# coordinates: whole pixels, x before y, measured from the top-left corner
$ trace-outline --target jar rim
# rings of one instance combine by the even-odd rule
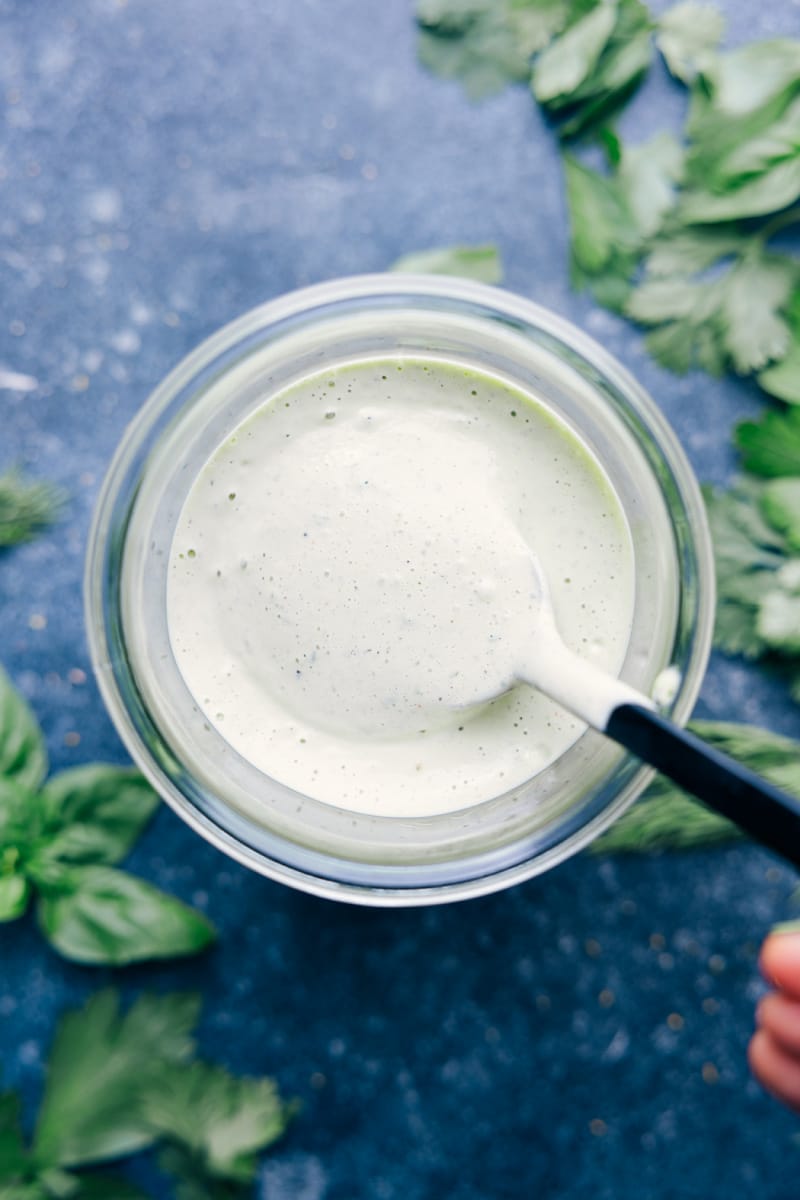
[[[547,335],[589,366],[629,406],[674,480],[681,507],[677,514],[665,499],[671,522],[678,526],[695,580],[691,642],[681,683],[670,714],[679,722],[687,720],[701,685],[710,650],[714,616],[714,575],[712,546],[700,489],[678,438],[648,393],[612,355],[575,325],[530,300],[501,289],[455,277],[389,274],[346,277],[294,291],[250,310],[210,336],[181,361],[155,389],[125,432],[101,488],[89,537],[85,579],[85,608],[90,653],[104,702],[130,753],[154,787],[192,828],[243,865],[312,894],[379,906],[430,904],[486,894],[545,871],[580,850],[629,806],[653,776],[652,769],[639,765],[624,788],[600,811],[545,849],[521,845],[514,863],[490,854],[464,879],[447,872],[430,884],[412,870],[400,878],[401,867],[385,872],[381,883],[362,881],[356,864],[344,864],[336,874],[311,855],[300,867],[251,843],[236,821],[221,822],[201,809],[192,797],[191,780],[176,771],[167,748],[143,737],[133,711],[131,681],[113,646],[122,635],[118,592],[110,575],[112,552],[123,544],[134,497],[125,505],[126,487],[145,470],[147,440],[185,389],[237,346],[286,320],[328,310],[342,302],[461,303],[484,315]],[[683,594],[683,572],[678,569],[678,583]]]

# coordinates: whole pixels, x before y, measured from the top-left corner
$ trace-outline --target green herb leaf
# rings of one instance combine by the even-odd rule
[[[13,778],[25,786],[34,788],[40,785],[47,772],[47,755],[40,727],[27,703],[14,687],[5,671],[0,666],[0,775]]]
[[[774,359],[778,359],[787,351],[791,337],[789,328],[781,313],[788,303],[798,282],[798,270],[790,260],[770,255],[752,256],[742,260],[730,271],[721,294],[720,317],[723,328],[723,341],[735,369],[742,374],[761,369]]]
[[[14,920],[22,916],[27,908],[30,897],[30,885],[26,877],[19,872],[0,875],[0,922],[6,922]]]
[[[790,305],[787,314],[787,320],[791,336],[791,340],[788,351],[779,361],[759,374],[758,382],[767,392],[788,403],[800,405],[800,291]]]
[[[248,1195],[249,1191],[245,1185],[211,1177],[203,1170],[191,1153],[179,1144],[167,1144],[159,1151],[158,1164],[161,1170],[174,1177],[175,1183],[174,1200],[237,1200]]]
[[[93,764],[64,771],[49,780],[42,793],[49,825],[55,831],[44,851],[46,857],[66,862],[115,864],[129,853],[159,804],[158,796],[138,771],[104,764]]]
[[[500,90],[510,83],[526,81],[530,78],[532,56],[546,47],[553,37],[594,7],[598,0],[417,0],[417,19],[421,28],[418,48],[420,61],[429,69],[444,78],[459,79],[471,97],[476,99]]]
[[[391,271],[403,273],[429,273],[463,277],[491,284],[499,283],[503,276],[503,267],[497,247],[491,244],[476,246],[455,246],[438,248],[406,255],[398,259],[391,267]]]
[[[79,1191],[80,1183],[77,1177],[71,1173],[57,1168],[50,1168],[39,1175],[36,1181],[42,1188],[49,1200],[72,1200]]]
[[[94,1173],[76,1177],[77,1189],[70,1200],[151,1200],[148,1194],[119,1175],[92,1172]]]
[[[144,1099],[144,1111],[157,1134],[185,1147],[201,1170],[210,1176],[243,1183],[250,1183],[255,1177],[258,1153],[278,1139],[284,1132],[294,1109],[283,1103],[272,1079],[236,1078],[221,1067],[195,1062],[185,1067],[167,1072],[153,1083]]]
[[[686,278],[701,274],[722,260],[738,256],[742,251],[743,237],[727,228],[702,227],[661,234],[653,244],[645,265],[647,278],[681,277]]]
[[[758,484],[742,482],[725,493],[705,489],[706,504],[715,550],[717,585],[716,645],[728,653],[756,657],[764,652],[767,645],[757,629],[758,612],[764,597],[773,587],[778,572],[785,564],[787,559],[785,541],[764,519],[760,508],[762,489]]]
[[[746,421],[736,426],[735,441],[741,451],[745,467],[755,474],[767,477],[800,476],[800,409],[791,408],[783,412],[767,412],[759,422]]]
[[[800,477],[775,478],[764,486],[761,496],[761,508],[768,523],[785,537],[788,547],[793,551],[800,552]]]
[[[474,100],[501,90],[510,83],[529,79],[531,54],[546,44],[553,32],[563,27],[568,11],[564,0],[539,0],[535,2],[515,0],[420,0],[417,7],[417,18],[421,26],[417,53],[423,65],[443,78],[459,80]]]
[[[560,121],[559,134],[564,139],[581,136],[604,120],[627,100],[642,80],[652,60],[652,24],[647,8],[638,0],[606,0],[587,15],[580,18],[540,56],[535,65],[532,83],[534,93],[550,114]]]
[[[777,587],[765,594],[760,600],[756,624],[757,632],[766,645],[785,654],[800,655],[800,560],[794,559],[779,571],[776,580]]]
[[[63,492],[49,483],[27,481],[19,470],[12,469],[0,476],[0,548],[14,546],[31,540],[41,531],[56,519],[64,502]]]
[[[16,1093],[8,1091],[0,1093],[0,1188],[9,1181],[17,1180],[25,1174],[28,1166],[28,1156],[23,1140],[20,1119],[20,1099]],[[4,1193],[0,1189],[0,1197]]]
[[[800,91],[800,42],[784,41],[758,43],[729,54],[713,56],[703,71],[704,86],[694,89],[689,121],[688,189],[680,210],[682,221],[703,223],[756,217],[778,212],[794,203],[800,193],[800,143],[797,136],[800,113],[795,99]]]
[[[62,955],[80,963],[121,965],[137,961],[194,954],[210,945],[215,938],[214,928],[203,915],[142,880],[111,867],[66,867],[56,880],[52,875],[38,905],[38,918],[43,934]]]
[[[670,133],[661,133],[644,143],[634,146],[622,146],[617,176],[622,193],[626,200],[637,229],[642,238],[649,238],[659,230],[666,215],[674,206],[676,198],[675,188],[683,176],[684,162],[683,148]]]
[[[685,0],[667,11],[659,20],[659,30],[656,41],[672,75],[690,85],[703,71],[713,69],[713,55],[725,32],[725,17],[711,5],[695,3],[691,0]]]
[[[193,995],[142,996],[124,1017],[120,1017],[118,995],[109,989],[93,996],[82,1010],[70,1013],[61,1020],[50,1057],[46,1088],[34,1139],[35,1160],[43,1167],[79,1165],[108,1160],[136,1152],[152,1144],[156,1136],[144,1116],[138,1099],[151,1077],[164,1074],[164,1064],[180,1064],[193,1053],[192,1033],[198,1017],[199,999]]]
[[[564,155],[564,163],[571,232],[571,276],[575,287],[588,286],[608,307],[621,308],[629,292],[630,281],[639,260],[641,241],[628,200],[617,179],[599,174],[570,155]]]
[[[545,105],[572,97],[579,87],[584,84],[598,63],[603,50],[607,47],[618,18],[618,7],[616,3],[602,3],[597,5],[586,15],[572,25],[539,56],[532,77],[532,90],[537,100]]]
[[[744,836],[739,828],[691,799],[671,781],[658,775],[637,803],[591,845],[592,852],[602,854],[678,850],[730,841]],[[800,797],[800,742],[754,726],[708,721],[693,721],[688,728],[711,746],[733,757],[778,786]]]
[[[790,206],[800,197],[800,157],[793,160],[778,163],[754,179],[748,180],[730,192],[718,194],[706,189],[689,190],[684,195],[681,207],[681,216],[684,222],[697,224],[730,221],[761,216],[781,211]]]
[[[8,872],[27,869],[27,865],[45,834],[46,825],[40,794],[23,786],[14,779],[0,776],[0,871]]]
[[[756,371],[787,351],[792,334],[781,312],[790,302],[797,280],[797,268],[789,259],[760,252],[753,246],[749,253],[710,280],[677,276],[647,279],[630,294],[625,307],[627,314],[639,323],[660,328],[661,341],[648,343],[660,360],[673,369],[683,372],[696,362],[715,373],[728,363],[741,374]]]
[[[760,111],[764,105],[788,92],[792,94],[800,92],[800,41],[789,39],[774,39],[750,44],[721,55],[715,55],[704,68],[704,79],[717,111],[733,116],[739,116]]]

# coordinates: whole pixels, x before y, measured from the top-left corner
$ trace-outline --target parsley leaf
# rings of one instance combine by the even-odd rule
[[[569,0],[418,0],[417,17],[420,28],[418,55],[423,65],[443,78],[460,80],[470,97],[478,99],[503,89],[508,83],[526,81],[530,75],[532,54],[547,44],[553,34],[565,26],[570,12]]]
[[[570,260],[571,279],[576,289],[587,285],[606,306],[616,309],[622,307],[629,290],[629,282],[639,260],[641,240],[636,228],[628,199],[616,180],[591,169],[572,156],[564,155],[564,168],[571,229]]]
[[[646,852],[661,850],[679,850],[730,841],[744,836],[739,828],[693,800],[673,783],[658,775],[649,786],[641,799],[591,845],[591,851],[596,854]],[[742,762],[771,782],[800,797],[800,742],[754,726],[708,721],[692,721],[689,729],[710,745]]]
[[[617,176],[621,190],[626,199],[637,229],[642,238],[649,238],[660,229],[665,217],[676,202],[676,186],[682,178],[684,166],[684,152],[677,140],[670,133],[662,133],[641,144],[632,146],[621,146]]]
[[[672,75],[687,84],[693,83],[697,76],[712,67],[712,54],[723,37],[726,22],[724,16],[713,6],[685,0],[667,11],[659,20],[656,42]]]
[[[724,493],[707,492],[706,499],[715,549],[718,595],[715,643],[728,653],[738,653],[752,658],[768,656],[785,668],[793,696],[800,701],[800,558],[796,549],[800,534],[800,479],[774,479],[765,484],[751,479]]]
[[[13,546],[29,541],[56,519],[64,502],[64,495],[59,489],[48,483],[26,480],[19,470],[13,468],[0,476],[0,548]]]
[[[532,91],[541,104],[557,107],[572,100],[573,95],[596,67],[601,55],[608,45],[618,17],[616,4],[605,3],[596,5],[589,13],[573,24],[539,56],[532,78]]]
[[[22,1137],[18,1096],[0,1093],[0,1197],[9,1200],[144,1200],[144,1194],[126,1179],[90,1168],[161,1144],[166,1166],[180,1177],[176,1195],[183,1200],[219,1200],[243,1194],[243,1188],[255,1179],[258,1154],[282,1135],[297,1105],[283,1102],[272,1079],[238,1079],[222,1068],[194,1060],[193,1032],[199,1013],[199,997],[188,995],[142,995],[123,1016],[116,991],[105,990],[92,997],[83,1009],[66,1014],[59,1025],[49,1058],[46,1087],[30,1150]]]
[[[581,136],[620,107],[640,84],[652,61],[652,22],[647,8],[638,0],[606,0],[573,24],[539,56],[535,63],[532,79],[533,93],[549,114],[560,122],[558,134],[565,139]]]
[[[222,1067],[197,1062],[166,1073],[146,1093],[143,1106],[145,1114],[157,1134],[187,1150],[189,1159],[204,1175],[248,1184],[255,1177],[258,1153],[282,1136],[294,1110],[280,1099],[275,1082],[269,1079],[236,1078]]]
[[[758,381],[761,387],[773,396],[792,404],[800,404],[800,291],[798,291],[788,310],[787,322],[791,335],[791,341],[787,353],[777,362],[759,374]]]
[[[726,492],[705,489],[705,498],[715,551],[717,583],[717,611],[714,643],[728,653],[754,658],[766,652],[766,642],[758,630],[758,615],[764,598],[773,589],[778,573],[788,559],[785,540],[766,520],[761,511],[762,486],[754,481],[743,481]]]
[[[713,55],[703,70],[703,87],[694,89],[688,125],[690,143],[686,192],[680,209],[682,221],[690,224],[736,220],[780,212],[800,197],[800,108],[797,103],[800,86],[800,43],[786,39],[758,43],[724,55]]]
[[[800,553],[800,477],[775,478],[764,486],[761,498],[761,509],[766,519],[772,527],[784,536],[790,549]]]
[[[766,477],[800,476],[800,408],[791,407],[784,412],[768,411],[759,422],[748,421],[740,423],[736,429],[735,440],[741,451],[745,467],[755,474]]]
[[[451,246],[407,254],[396,260],[390,269],[402,273],[429,273],[464,277],[491,284],[499,283],[503,276],[503,267],[497,246],[490,244],[475,246]]]
[[[682,275],[648,278],[633,291],[626,304],[626,313],[643,325],[654,327],[658,334],[648,337],[648,345],[659,361],[677,371],[685,371],[695,362],[716,374],[728,365],[743,374],[758,370],[787,353],[791,340],[791,331],[783,315],[797,286],[798,269],[791,260],[762,251],[758,243],[752,243],[744,255],[710,278]]]
[[[173,1067],[191,1057],[194,1045],[191,1035],[199,1014],[199,997],[187,995],[142,996],[124,1017],[119,1015],[119,1001],[116,992],[108,990],[96,994],[82,1010],[69,1013],[61,1021],[50,1057],[46,1089],[34,1138],[34,1156],[41,1166],[71,1166],[109,1160],[130,1154],[152,1144],[157,1137],[136,1099],[149,1079],[164,1072],[165,1064]]]
[[[646,241],[659,227],[675,201],[674,187],[682,171],[682,150],[670,135],[663,134],[637,146],[623,146],[613,134],[606,132],[606,145],[614,166],[613,174],[608,175],[595,171],[569,154],[563,155],[571,231],[571,275],[574,287],[588,286],[603,304],[613,309],[622,309],[630,291],[630,284],[644,250]]]

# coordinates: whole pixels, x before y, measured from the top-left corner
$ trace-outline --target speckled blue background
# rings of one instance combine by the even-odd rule
[[[678,430],[700,477],[721,482],[733,468],[727,434],[734,419],[758,410],[759,398],[746,382],[672,377],[649,360],[638,332],[568,290],[564,201],[555,143],[523,88],[472,107],[458,87],[427,76],[416,64],[411,0],[0,0],[0,465],[15,461],[64,485],[71,497],[65,521],[38,542],[0,557],[0,655],[42,719],[54,767],[125,756],[89,674],[79,591],[87,527],[102,474],[126,424],[164,373],[213,329],[267,298],[311,281],[385,267],[401,253],[456,241],[497,240],[507,263],[507,285],[570,317],[616,353],[653,393]],[[360,910],[307,898],[247,873],[197,838],[165,807],[133,855],[132,868],[208,911],[222,930],[220,946],[200,961],[111,973],[67,966],[46,948],[29,920],[3,929],[0,945],[0,1034],[6,1083],[22,1088],[32,1117],[56,1017],[112,978],[128,989],[200,987],[205,995],[202,1052],[241,1071],[270,1073],[305,1105],[287,1137],[264,1162],[257,1193],[266,1200],[499,1200],[531,1196],[604,1200],[796,1196],[800,1161],[796,1122],[749,1080],[744,1052],[758,995],[757,947],[770,923],[793,914],[794,874],[751,846],[648,860],[579,858],[515,890],[461,906],[397,912]],[[758,721],[798,736],[800,719],[778,683],[736,663],[716,661],[703,691],[703,714]],[[731,42],[800,31],[799,0],[727,0]],[[634,139],[679,120],[683,97],[658,68],[621,126]]]

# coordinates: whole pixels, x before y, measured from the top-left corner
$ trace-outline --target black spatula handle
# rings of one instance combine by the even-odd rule
[[[623,704],[614,709],[605,729],[606,734],[716,811],[736,824],[756,840],[800,868],[800,802],[745,767],[649,709],[633,704]]]

